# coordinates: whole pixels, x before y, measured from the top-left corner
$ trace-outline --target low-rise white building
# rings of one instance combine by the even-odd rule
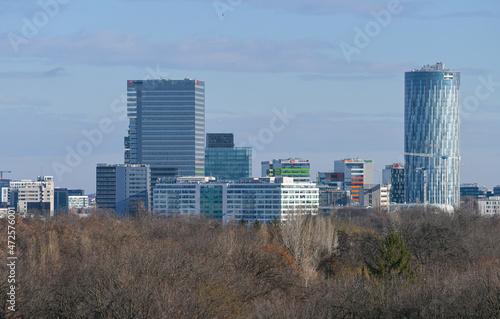
[[[360,206],[385,209],[389,209],[391,185],[370,184],[366,184],[361,188],[360,197]]]
[[[489,215],[500,214],[500,197],[488,197],[490,198],[481,199],[478,201],[479,209],[480,213],[483,215]]]
[[[208,178],[188,181],[190,178],[179,179],[172,181],[157,184],[153,192],[153,209],[155,213],[165,215],[181,214],[194,215],[201,215],[226,222],[237,222],[243,219],[249,222],[257,221],[264,223],[269,222],[276,218],[281,221],[287,221],[292,215],[303,214],[316,214],[318,209],[318,189],[314,183],[308,182],[294,182],[293,178],[287,177],[265,177],[261,178],[251,178],[235,182],[221,183],[213,181]]]
[[[31,180],[11,181],[10,184],[11,192],[16,192],[17,210],[21,213],[27,213],[29,209],[38,210],[42,212],[47,212],[50,216],[54,216],[54,184],[52,176],[39,176],[36,181]]]
[[[1,192],[0,197],[1,195],[0,202],[5,203],[10,203],[10,199],[11,189],[10,187],[2,187],[1,189],[0,187]]]
[[[73,209],[88,209],[90,206],[89,201],[89,197],[84,195],[85,196],[68,196],[68,207],[70,210]]]

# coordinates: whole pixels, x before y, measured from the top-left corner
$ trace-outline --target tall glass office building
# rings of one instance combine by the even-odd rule
[[[442,62],[435,65],[429,65],[405,73],[405,198],[407,203],[416,203],[445,204],[458,206],[460,202],[460,117],[460,72],[446,69]]]
[[[252,172],[252,168],[251,164],[252,160],[252,151],[251,147],[234,147],[234,137],[232,133],[207,133],[207,146],[205,150],[205,176],[211,176],[219,180],[239,180],[239,179],[251,177]]]
[[[182,80],[129,80],[127,84],[127,113],[130,121],[128,135],[125,139],[125,164],[150,164],[152,181],[154,184],[157,178],[179,175],[184,176],[203,176],[205,167],[204,161],[205,127],[205,86],[204,82],[186,78]]]

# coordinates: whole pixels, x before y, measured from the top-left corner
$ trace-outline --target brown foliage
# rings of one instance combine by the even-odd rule
[[[378,212],[371,214],[355,211],[334,217],[317,216],[298,220],[296,225],[276,225],[258,230],[250,227],[232,226],[198,218],[157,218],[145,214],[119,220],[107,211],[96,211],[92,217],[82,219],[72,215],[62,215],[53,219],[19,219],[16,225],[18,254],[17,275],[17,317],[28,318],[341,318],[349,317],[368,318],[390,317],[397,318],[430,317],[453,318],[460,317],[481,318],[500,317],[500,219],[483,217],[462,211],[451,215],[413,210],[394,215]],[[396,277],[383,282],[371,282],[361,275],[364,260],[386,234],[395,229],[404,237],[407,248],[422,265],[421,275],[415,283],[409,283]],[[5,280],[0,280],[0,317],[13,316],[6,309],[6,294],[8,287]],[[7,220],[0,220],[1,244],[6,247]],[[4,263],[0,269],[2,278],[7,278],[7,269]],[[6,248],[0,254],[5,261]]]

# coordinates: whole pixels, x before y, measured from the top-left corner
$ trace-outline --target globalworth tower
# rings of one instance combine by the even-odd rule
[[[460,72],[446,69],[444,63],[438,63],[434,65],[428,65],[405,73],[405,137],[404,141],[405,151],[405,200],[409,203],[418,203],[441,204],[459,206],[460,200]]]
[[[128,136],[125,137],[125,164],[149,164],[151,168],[151,180],[153,187],[158,178],[178,176],[204,176],[205,136],[205,82],[186,78],[182,80],[159,79],[151,80],[127,80],[127,112],[129,120]]]

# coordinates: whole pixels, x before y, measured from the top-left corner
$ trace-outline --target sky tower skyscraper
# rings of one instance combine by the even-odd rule
[[[405,73],[405,198],[407,203],[415,203],[446,204],[458,206],[460,201],[460,71],[445,69],[444,63],[438,63],[434,65],[428,65]]]

